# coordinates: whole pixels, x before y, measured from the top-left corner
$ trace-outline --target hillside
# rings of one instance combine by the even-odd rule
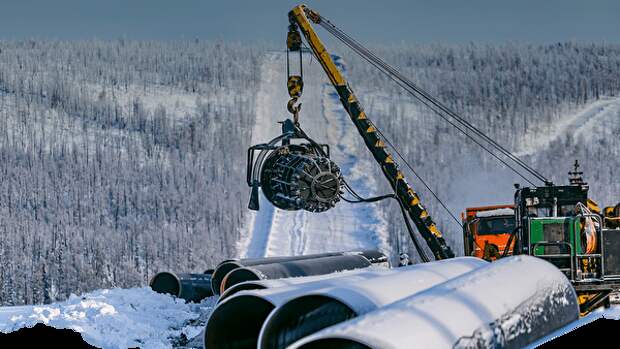
[[[198,41],[158,42],[118,41],[33,41],[0,41],[0,204],[0,302],[4,305],[47,303],[95,289],[144,285],[157,270],[200,271],[229,256],[313,252],[323,248],[338,249],[377,246],[394,253],[399,242],[407,249],[401,215],[395,207],[378,205],[358,211],[342,206],[324,223],[305,214],[288,213],[275,216],[281,222],[258,231],[246,209],[245,159],[247,146],[279,130],[273,122],[285,116],[284,80],[279,78],[286,64],[269,47]],[[576,157],[583,163],[594,198],[604,204],[620,201],[620,183],[614,180],[620,151],[618,97],[620,90],[620,47],[616,45],[563,43],[550,45],[495,45],[377,47],[375,51],[464,116],[560,184]],[[456,215],[466,206],[512,201],[512,184],[520,180],[497,165],[487,156],[345,50],[336,49],[366,110]],[[384,193],[387,188],[379,171],[353,133],[319,71],[317,62],[310,59],[302,118],[314,138],[332,143],[337,161],[342,162],[362,193]],[[460,229],[412,176],[412,181],[455,250],[460,251]],[[324,241],[325,237],[337,236],[332,245]],[[279,75],[265,79],[265,70]],[[331,230],[312,236],[327,225]],[[306,243],[291,233],[309,238]],[[269,240],[272,231],[280,235]]]
[[[143,285],[158,269],[204,270],[225,256],[233,255],[244,215],[245,189],[242,185],[245,154],[253,121],[254,100],[253,87],[259,79],[251,63],[261,55],[256,49],[208,42],[127,42],[120,40],[79,42],[33,41],[0,43],[0,157],[0,220],[0,304],[46,303],[94,289]]]

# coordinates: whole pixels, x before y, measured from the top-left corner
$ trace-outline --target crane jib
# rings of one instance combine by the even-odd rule
[[[408,183],[395,160],[386,148],[385,142],[380,137],[375,126],[365,113],[358,100],[317,35],[314,31],[306,14],[308,13],[315,22],[321,20],[318,14],[301,5],[294,8],[289,14],[290,25],[297,25],[315,56],[320,63],[336,90],[344,107],[364,141],[366,146],[380,166],[384,174],[394,191],[402,206],[406,211],[437,260],[455,257],[454,253],[446,243],[444,238],[429,214],[422,205],[418,195]]]

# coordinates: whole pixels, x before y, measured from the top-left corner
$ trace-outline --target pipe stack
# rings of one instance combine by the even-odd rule
[[[451,279],[485,266],[489,263],[478,258],[468,257],[463,257],[399,268],[397,272],[351,283],[338,283],[333,286],[310,291],[285,303],[272,312],[262,328],[259,339],[259,348],[283,348],[304,337],[325,328],[364,314],[414,294]]]
[[[285,310],[284,322],[277,320],[271,332],[283,332],[291,338],[297,339],[308,333],[309,328],[317,330],[364,313],[371,309],[398,299],[479,267],[488,263],[475,258],[468,257],[420,265],[414,265],[396,269],[372,268],[345,272],[318,277],[283,279],[277,282],[265,281],[260,286],[278,285],[287,282],[288,286],[238,291],[231,295],[224,292],[226,298],[215,308],[207,325],[205,335],[205,347],[210,348],[256,348],[263,323],[270,318],[287,304],[294,303],[294,307],[286,307],[299,314],[307,314],[313,312],[321,316],[315,317],[310,316],[311,321],[303,325],[300,319],[288,315],[289,311]],[[307,295],[329,294],[328,290],[337,290],[332,294],[337,295],[339,290],[350,290],[349,294],[343,294],[343,302],[334,301],[329,304],[329,309],[323,312],[321,300],[303,298]],[[302,330],[293,333],[281,329],[280,325],[294,324],[296,329]],[[365,285],[375,285],[374,290]],[[301,298],[302,302],[292,302]]]
[[[213,295],[211,288],[211,277],[213,270],[208,270],[201,274],[192,274],[188,273],[182,274],[177,274],[170,272],[161,272],[157,274],[151,279],[150,284],[151,289],[156,292],[166,294],[170,294],[179,298],[181,298],[189,302],[199,302],[203,299]]]
[[[315,267],[310,268],[307,272],[315,272],[310,274],[298,273],[293,272],[294,266],[281,268],[276,266],[268,267],[263,268],[271,270],[280,269],[277,273],[268,271],[262,272],[263,267],[258,267],[270,264],[279,264],[330,257],[359,256],[366,258],[366,263],[358,258],[354,269],[367,266],[370,264],[387,266],[387,257],[379,251],[371,250],[366,251],[338,252],[284,257],[273,257],[233,260],[227,260],[222,262],[215,268],[211,283],[212,289],[214,294],[219,295],[227,289],[226,284],[222,284],[227,275],[236,269],[253,267],[252,269],[236,276],[234,280],[241,280],[245,279],[252,280],[269,279],[287,277],[317,275],[321,273],[329,273],[340,270],[350,270],[346,268],[336,268],[333,270],[326,268],[322,271]],[[342,263],[351,263],[352,258],[342,258]],[[253,275],[257,268],[263,274],[260,276]],[[336,261],[332,260],[332,265]],[[360,265],[365,264],[365,266]]]
[[[289,349],[350,348],[521,348],[579,318],[579,310],[575,290],[561,271],[546,261],[531,256],[521,255],[503,259],[455,278],[351,320],[324,329],[292,344]]]

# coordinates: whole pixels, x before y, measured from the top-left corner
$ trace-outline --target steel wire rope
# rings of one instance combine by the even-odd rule
[[[427,92],[409,80],[392,67],[338,28],[322,16],[321,18],[320,25],[335,37],[350,48],[361,57],[385,74],[417,99],[422,102],[421,98],[414,93],[416,93],[439,109],[453,118],[460,124],[480,137],[533,176],[546,184],[550,183],[544,176],[523,161],[480,130],[443,104]],[[481,147],[532,185],[535,185],[526,178],[518,171],[514,167],[510,166],[496,155],[477,141],[474,142]],[[435,109],[431,109],[443,119],[456,128],[456,125]],[[473,137],[461,129],[457,128],[461,132],[474,141]],[[430,108],[428,103],[423,104]]]
[[[378,66],[373,62],[364,56],[359,55],[372,65],[384,73],[398,85],[400,86],[412,95],[416,99],[426,106],[451,125],[476,144],[486,151],[497,160],[503,164],[514,172],[527,182],[534,186],[536,185],[516,169],[486,147],[460,127],[450,120],[445,117],[442,113],[438,111],[424,99],[421,98],[414,93],[408,90],[408,86],[404,85],[404,83],[382,70],[382,68]],[[386,136],[382,133],[380,129],[376,130],[405,163],[409,169],[415,172],[407,161],[393,145]],[[355,51],[355,48],[351,47],[348,43],[344,42],[343,43]],[[332,34],[336,36],[338,34]]]

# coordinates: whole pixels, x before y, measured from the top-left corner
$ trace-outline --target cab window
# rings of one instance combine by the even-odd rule
[[[478,223],[478,227],[477,232],[480,235],[503,234],[512,233],[515,227],[514,219],[511,217],[499,217],[495,218],[485,218],[481,219]]]

